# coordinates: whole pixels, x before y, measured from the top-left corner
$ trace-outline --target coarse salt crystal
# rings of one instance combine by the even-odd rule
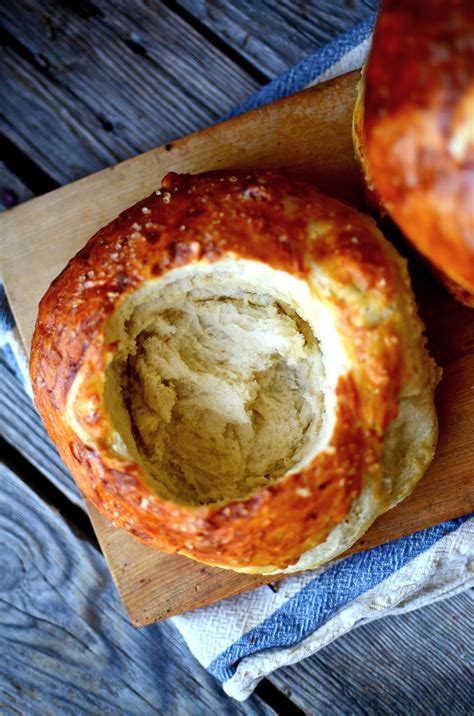
[[[296,491],[295,491],[298,496],[302,497],[307,498],[311,496],[311,491],[307,488],[303,487],[301,488],[297,488]]]

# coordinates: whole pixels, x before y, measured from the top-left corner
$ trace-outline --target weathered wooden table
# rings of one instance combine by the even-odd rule
[[[1,475],[0,482],[0,714],[9,714],[319,714],[469,714],[469,594],[463,594],[414,613],[385,619],[360,628],[303,662],[279,671],[260,683],[255,695],[242,705],[227,699],[220,687],[193,659],[175,628],[166,622],[136,631],[128,624],[73,482],[47,438],[28,397],[6,364],[0,364]],[[373,10],[376,0],[207,0],[76,0],[3,0],[0,6],[2,28],[0,201],[3,209],[211,123],[267,81]]]

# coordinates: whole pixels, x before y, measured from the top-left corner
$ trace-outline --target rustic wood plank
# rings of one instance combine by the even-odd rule
[[[76,179],[211,123],[258,87],[257,82],[161,3],[134,2],[103,0],[88,3],[89,13],[74,12],[74,4],[61,5],[53,0],[6,1],[0,4],[0,19],[6,35],[7,46],[3,48],[2,111],[1,128],[7,137],[19,147],[60,184]]]
[[[365,19],[375,11],[379,4],[377,0],[309,0],[299,3],[289,0],[260,0],[256,3],[252,0],[178,0],[170,4],[186,10],[186,19],[194,18],[211,30],[260,71],[270,78],[284,71],[350,27]]]
[[[280,669],[267,678],[290,697],[310,716],[333,716],[335,712],[355,716],[394,716],[400,714],[415,716],[431,716],[435,714],[449,714],[453,716],[467,716],[472,710],[472,624],[473,596],[469,591],[408,614],[386,617],[358,628],[333,643],[317,654],[297,664]]]
[[[92,113],[69,97],[64,98],[60,89],[54,84],[50,83],[25,59],[16,55],[11,48],[4,46],[0,49],[0,61],[3,70],[2,91],[2,114],[0,118],[0,130],[51,177],[59,184],[66,183],[74,177],[79,177],[114,163],[118,160],[118,155],[101,141],[99,120]]]
[[[72,477],[60,458],[55,447],[48,437],[41,420],[30,399],[17,377],[13,373],[0,355],[0,384],[2,388],[0,392],[0,435],[20,452],[26,458],[72,502],[85,510],[83,498]]]
[[[4,250],[4,278],[20,328],[27,344],[32,329],[39,297],[70,256],[84,244],[89,235],[127,206],[156,188],[157,179],[170,169],[181,171],[200,171],[216,167],[287,166],[290,160],[293,169],[339,191],[360,188],[360,179],[354,164],[351,140],[351,113],[358,73],[352,74],[175,142],[172,147],[158,149],[16,208],[0,217]],[[396,509],[381,517],[353,549],[365,549],[470,511],[474,508],[471,481],[474,424],[473,395],[469,388],[474,370],[474,327],[469,310],[458,306],[427,277],[419,283],[426,288],[416,294],[428,317],[428,333],[435,347],[439,344],[439,325],[444,325],[445,331],[440,343],[447,372],[440,388],[441,435],[437,458],[414,493]],[[275,578],[262,579],[204,567],[187,559],[158,553],[138,543],[125,533],[117,530],[91,507],[90,511],[98,537],[131,617],[135,624],[144,624],[221,599]]]
[[[114,589],[104,560],[88,543],[74,535],[63,520],[40,500],[12,473],[0,464],[0,650],[2,657],[0,668],[0,713],[57,714],[177,714],[200,716],[204,713],[269,715],[275,712],[256,697],[243,704],[231,701],[223,693],[219,684],[197,665],[176,629],[170,624],[155,625],[138,631],[129,625]]]

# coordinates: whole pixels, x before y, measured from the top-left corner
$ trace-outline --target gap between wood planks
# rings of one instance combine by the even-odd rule
[[[6,137],[0,133],[0,156],[6,167],[14,176],[18,177],[21,181],[34,195],[39,196],[60,187],[59,183],[54,180],[21,150]],[[1,187],[2,191],[8,190],[9,187],[6,185]]]
[[[237,50],[225,42],[211,27],[200,20],[188,10],[174,0],[161,0],[164,5],[196,30],[201,36],[241,68],[258,83],[263,85],[269,82],[272,78],[272,74],[263,72],[253,63]]]
[[[49,480],[35,467],[12,445],[0,435],[0,448],[1,462],[12,472],[21,478],[36,495],[50,507],[58,512],[81,539],[86,539],[100,552],[100,548],[91,524],[86,512],[72,503],[65,494]]]

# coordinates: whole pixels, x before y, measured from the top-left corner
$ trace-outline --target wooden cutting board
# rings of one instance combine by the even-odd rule
[[[194,172],[220,168],[266,168],[283,167],[314,182],[329,194],[362,204],[362,184],[353,156],[351,137],[351,116],[358,76],[355,72],[194,134],[59,189],[0,215],[3,281],[25,345],[29,347],[39,299],[53,279],[93,233],[127,207],[156,189],[167,171]],[[474,312],[455,303],[436,285],[422,266],[415,263],[412,269],[417,297],[427,328],[431,352],[444,368],[444,378],[436,394],[440,421],[440,438],[436,459],[412,495],[398,507],[381,517],[350,552],[362,550],[474,510],[474,497],[471,477],[474,470]],[[211,603],[262,584],[279,581],[274,577],[254,577],[203,566],[184,557],[158,553],[134,541],[128,534],[113,527],[89,504],[90,517],[122,598],[133,624],[140,626]]]

